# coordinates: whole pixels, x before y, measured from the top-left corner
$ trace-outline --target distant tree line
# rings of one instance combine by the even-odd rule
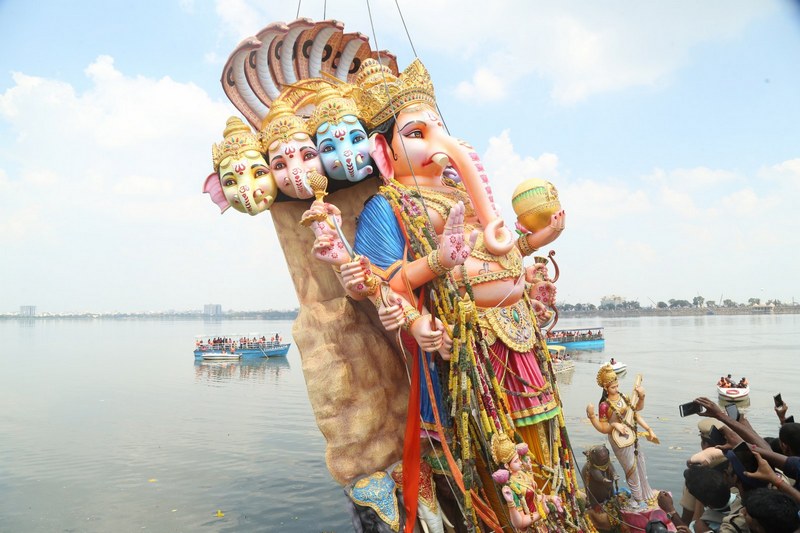
[[[761,298],[749,298],[747,303],[738,303],[730,299],[724,299],[721,304],[705,298],[701,296],[696,296],[690,301],[683,299],[670,299],[666,302],[660,301],[655,304],[655,307],[659,309],[678,309],[698,307],[706,307],[710,308],[721,307],[728,308],[747,307],[755,305],[761,305]],[[556,306],[563,311],[575,311],[579,312],[583,311],[604,310],[637,310],[642,308],[640,302],[633,300],[629,301],[625,301],[614,303],[605,303],[598,306],[591,303],[579,303],[575,304],[567,303],[560,303]],[[785,303],[778,299],[770,299],[765,302],[765,305],[773,305],[777,307],[787,305],[797,305]]]

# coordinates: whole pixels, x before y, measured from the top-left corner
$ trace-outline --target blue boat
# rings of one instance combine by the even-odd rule
[[[261,358],[268,357],[285,357],[292,343],[284,343],[277,334],[270,339],[263,336],[250,334],[245,336],[241,335],[232,335],[223,337],[217,336],[198,336],[195,345],[194,355],[196,360],[218,361]]]
[[[575,350],[585,350],[589,351],[596,350],[602,350],[604,347],[603,327],[597,327],[595,328],[586,328],[563,330],[556,330],[552,331],[547,334],[547,344],[552,345],[563,346]]]

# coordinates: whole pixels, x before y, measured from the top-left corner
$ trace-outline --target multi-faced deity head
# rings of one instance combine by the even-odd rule
[[[216,174],[208,178],[206,186],[207,190],[224,211],[228,204],[241,212],[255,215],[269,209],[277,194],[277,187],[261,152],[263,148],[259,136],[255,134],[238,117],[230,117],[227,122],[224,132],[224,142],[213,146],[212,153]],[[220,187],[224,200],[219,196]],[[213,176],[219,180],[215,183]]]
[[[300,117],[296,116],[290,106],[281,101],[275,101],[264,121],[263,134],[269,160],[269,167],[279,190],[291,198],[306,199],[315,196],[308,182],[307,173],[312,170],[322,173],[322,167],[316,147],[309,134],[305,123]]]
[[[369,153],[370,144],[365,128],[358,118],[358,109],[353,99],[344,96],[340,89],[333,87],[327,87],[320,90],[315,100],[316,107],[308,122],[309,131],[316,135],[316,143],[322,164],[328,177],[335,180],[357,182],[369,177],[373,172],[372,158]]]

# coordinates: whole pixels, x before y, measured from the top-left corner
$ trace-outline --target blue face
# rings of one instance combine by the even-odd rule
[[[335,180],[357,182],[362,180],[373,173],[373,164],[369,152],[369,141],[364,129],[355,116],[346,114],[338,124],[324,123],[317,129],[317,147],[322,164],[328,177]]]

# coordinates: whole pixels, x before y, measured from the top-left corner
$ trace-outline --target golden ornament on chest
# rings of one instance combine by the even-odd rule
[[[523,181],[514,191],[512,198],[512,205],[520,224],[531,232],[535,232],[548,226],[552,216],[561,210],[561,206],[556,188],[548,181],[536,178]]]

